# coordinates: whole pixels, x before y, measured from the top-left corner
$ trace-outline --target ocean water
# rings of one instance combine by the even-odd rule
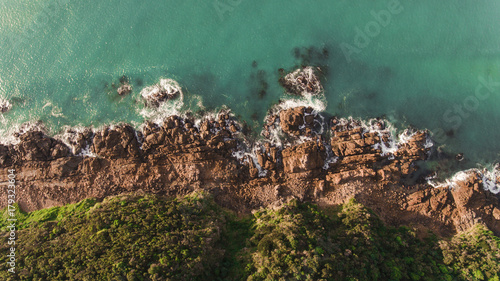
[[[461,168],[496,162],[500,160],[500,113],[500,2],[491,0],[396,1],[346,0],[287,1],[239,0],[180,1],[164,0],[81,1],[71,0],[0,0],[0,96],[13,104],[12,110],[0,116],[0,132],[4,138],[23,122],[41,120],[52,134],[56,134],[65,126],[97,126],[125,121],[137,126],[152,114],[145,111],[140,95],[141,90],[166,78],[178,81],[184,93],[182,102],[170,105],[177,111],[214,110],[226,105],[258,132],[268,110],[279,101],[289,98],[278,84],[280,68],[291,71],[303,65],[319,66],[322,70],[326,112],[332,115],[361,118],[385,117],[400,129],[412,126],[433,131],[436,145],[451,153],[464,152],[466,159]],[[126,76],[133,87],[133,93],[124,97],[117,96],[116,89],[121,76]]]

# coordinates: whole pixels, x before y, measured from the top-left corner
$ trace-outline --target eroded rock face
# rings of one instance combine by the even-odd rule
[[[110,159],[117,158],[135,158],[139,157],[139,143],[136,137],[134,128],[128,125],[123,125],[112,128],[106,127],[96,133],[93,139],[92,152],[101,157]]]
[[[19,205],[27,211],[76,202],[89,197],[101,198],[125,192],[139,191],[171,196],[185,194],[198,189],[210,191],[221,205],[240,212],[248,212],[259,207],[275,205],[293,198],[312,201],[324,205],[340,204],[353,197],[375,211],[388,223],[395,225],[410,225],[445,236],[466,229],[476,222],[483,222],[496,233],[500,235],[500,207],[497,196],[484,190],[479,175],[474,175],[455,189],[430,187],[424,184],[407,185],[402,183],[405,177],[412,174],[416,168],[415,162],[427,159],[427,132],[412,132],[386,155],[383,151],[391,141],[382,123],[369,130],[356,120],[333,122],[328,134],[306,133],[305,129],[319,122],[307,107],[287,109],[276,114],[271,125],[280,127],[293,141],[282,147],[265,140],[254,147],[253,153],[242,154],[241,150],[246,144],[241,137],[240,127],[234,118],[223,112],[214,118],[197,121],[172,115],[161,124],[145,123],[140,132],[128,125],[107,127],[96,132],[81,130],[70,133],[70,148],[62,141],[49,137],[38,131],[29,131],[20,135],[18,145],[0,145],[0,168],[16,168],[19,187]],[[89,142],[94,157],[84,156],[78,153]]]
[[[14,156],[12,152],[9,151],[9,146],[4,145],[0,144],[0,165],[7,166],[7,165],[12,164],[12,157]]]
[[[46,136],[43,132],[39,131],[29,131],[19,136],[20,144],[16,147],[17,155],[19,162],[40,161],[48,161],[68,156],[70,152],[69,148],[62,142]]]
[[[466,230],[477,223],[485,223],[491,229],[498,234],[500,230],[499,211],[499,202],[498,197],[484,189],[481,184],[481,180],[479,175],[475,173],[471,173],[465,181],[458,182],[454,188],[445,187],[426,189],[418,191],[409,195],[407,203],[407,210],[417,213],[425,217],[430,218],[441,223],[453,232],[462,231]]]
[[[301,134],[299,128],[304,125],[304,107],[299,107],[281,111],[279,115],[281,128],[285,133],[297,136]]]
[[[288,174],[298,173],[302,173],[319,169],[324,165],[325,155],[325,147],[319,145],[314,141],[310,141],[305,143],[285,149],[282,151],[283,156],[283,160],[284,172]]]

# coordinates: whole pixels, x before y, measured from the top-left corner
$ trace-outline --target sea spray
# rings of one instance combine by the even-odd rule
[[[408,143],[419,131],[408,128],[399,133],[398,131],[392,123],[385,119],[378,118],[374,118],[367,120],[358,119],[351,117],[346,118],[338,118],[332,119],[336,124],[332,124],[336,129],[341,131],[350,130],[357,128],[362,128],[362,134],[363,136],[368,133],[375,134],[379,137],[380,141],[371,146],[376,150],[379,150],[381,156],[388,157],[389,160],[394,159],[394,155],[403,145]],[[426,134],[425,142],[423,145],[428,152],[428,156],[431,154],[430,149],[435,145],[428,134]]]
[[[149,120],[159,125],[161,125],[166,118],[173,115],[181,116],[183,114],[184,98],[183,92],[178,82],[172,79],[161,79],[159,83],[152,86],[146,87],[140,92],[140,97],[146,101],[146,106],[140,110],[139,114],[144,117],[145,120]]]
[[[12,107],[12,104],[7,100],[3,98],[0,98],[0,113],[2,116],[3,119],[3,114],[8,112]]]
[[[493,169],[479,169],[475,168],[457,172],[451,178],[447,179],[443,182],[435,182],[432,177],[427,178],[427,183],[431,186],[435,188],[448,188],[453,189],[458,188],[458,184],[466,181],[471,177],[476,176],[480,178],[484,189],[494,194],[500,194],[500,182],[497,180],[500,176],[499,164],[496,164]]]
[[[15,145],[19,144],[20,140],[19,136],[24,134],[29,131],[40,131],[47,135],[48,130],[44,123],[40,121],[32,121],[19,124],[15,124],[11,126],[8,130],[4,131],[0,131],[2,137],[0,139],[0,144],[7,145]]]
[[[297,69],[294,71],[286,75],[279,80],[280,84],[284,87],[288,94],[296,95],[301,96],[313,96],[324,93],[323,87],[318,77],[318,73],[322,70],[318,67],[307,66],[307,67]]]
[[[96,132],[105,127],[104,126],[97,129],[90,127],[76,126],[72,127],[66,126],[61,134],[55,135],[54,138],[62,141],[65,145],[69,147],[73,155],[79,156],[96,157],[91,148],[94,136],[95,136]]]

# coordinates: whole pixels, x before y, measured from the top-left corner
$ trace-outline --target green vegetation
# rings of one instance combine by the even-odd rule
[[[442,259],[434,240],[422,241],[416,238],[414,233],[407,228],[386,228],[377,217],[355,201],[351,201],[338,210],[332,210],[329,216],[312,205],[293,202],[277,211],[265,211],[257,214],[256,232],[251,241],[257,248],[252,257],[251,280],[417,280],[445,280],[452,277],[440,271],[438,264]]]
[[[240,217],[220,207],[206,193],[194,193],[183,198],[165,199],[154,196],[122,196],[110,198],[100,203],[93,200],[86,200],[76,204],[29,213],[18,213],[18,223],[23,229],[18,231],[18,258],[16,262],[17,277],[7,273],[6,255],[0,255],[0,280],[7,280],[498,280],[500,268],[500,240],[484,227],[479,225],[446,241],[433,237],[421,240],[407,227],[394,228],[385,226],[372,212],[353,200],[342,206],[321,210],[314,205],[293,201],[276,210],[265,209],[245,217]],[[0,247],[0,252],[7,253],[9,246],[4,242]],[[0,226],[4,232],[6,214]]]
[[[93,206],[97,203],[95,199],[87,199],[75,204],[70,204],[60,207],[54,207],[40,210],[29,213],[26,213],[21,210],[17,204],[14,204],[15,210],[14,209],[15,217],[17,220],[16,225],[17,229],[23,229],[28,227],[34,225],[48,221],[59,221],[68,216],[73,215],[78,215],[83,213],[89,210]],[[9,218],[9,213],[7,207],[2,210],[2,219],[0,222],[0,228],[1,232],[6,231],[6,227],[8,224],[6,220]]]
[[[465,233],[457,235],[450,241],[443,241],[440,243],[444,256],[444,262],[458,272],[463,279],[468,280],[491,280],[500,281],[500,239],[492,234],[492,232],[482,225],[477,225]]]
[[[202,194],[196,193],[180,199],[166,200],[153,196],[137,197],[115,197],[88,208],[86,212],[75,212],[58,221],[46,221],[18,232],[18,252],[19,258],[16,263],[18,278],[13,280],[170,280],[215,280],[219,263],[225,252],[219,245],[222,229],[225,224],[225,219],[220,209],[213,201]],[[0,258],[0,279],[6,280],[9,275],[7,271],[6,254]],[[1,247],[1,251],[6,253],[9,246],[5,242]]]

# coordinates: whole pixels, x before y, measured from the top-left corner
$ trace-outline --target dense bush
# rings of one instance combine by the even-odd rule
[[[479,225],[450,239],[439,241],[434,237],[420,240],[411,229],[387,227],[372,212],[353,200],[342,206],[321,210],[317,206],[293,201],[276,210],[264,209],[250,216],[240,217],[221,208],[206,193],[194,193],[183,198],[165,199],[154,196],[120,196],[110,198],[100,203],[90,199],[75,204],[28,213],[18,212],[16,277],[8,274],[6,260],[7,242],[0,245],[0,280],[492,280],[499,280],[500,240],[484,227]],[[0,228],[6,230],[5,211]]]
[[[115,197],[81,212],[76,212],[59,221],[47,221],[18,232],[19,258],[16,265],[19,280],[212,280],[225,251],[218,246],[225,219],[218,207],[203,194],[196,193],[181,199],[165,200],[153,196],[137,197]],[[1,255],[0,279],[7,280],[8,275],[5,255]],[[0,252],[7,253],[6,242],[0,246]]]
[[[249,268],[250,280],[447,280],[452,278],[445,270],[441,270],[439,266],[444,267],[439,249],[434,240],[422,241],[415,237],[414,233],[407,228],[386,228],[377,217],[355,201],[350,202],[328,216],[311,204],[300,204],[293,201],[277,211],[265,210],[256,214],[255,234],[250,241],[255,248]]]
[[[465,233],[457,235],[450,241],[444,241],[440,242],[444,257],[444,262],[458,272],[463,279],[470,280],[483,280],[500,281],[500,239],[482,225],[477,225]]]

